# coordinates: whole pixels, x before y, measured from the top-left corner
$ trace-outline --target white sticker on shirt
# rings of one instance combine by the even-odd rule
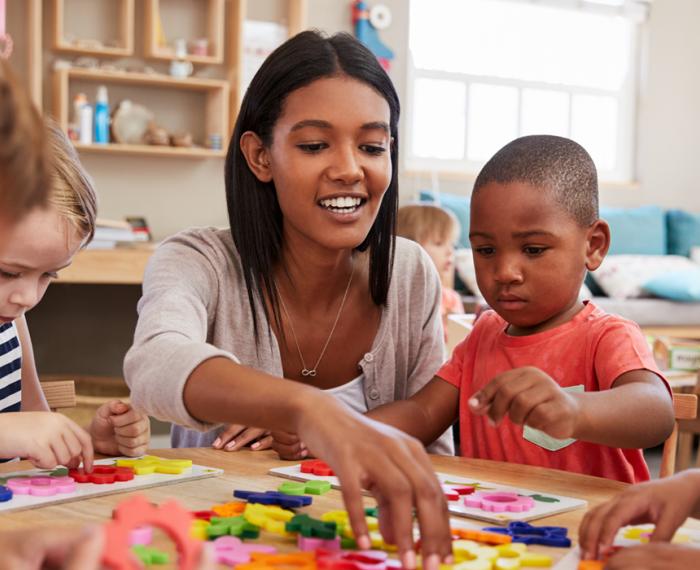
[[[525,425],[523,428],[523,438],[532,443],[550,451],[558,451],[572,444],[577,441],[575,438],[559,439],[552,437],[540,430]],[[585,391],[584,385],[574,385],[576,386],[564,387],[561,389],[567,392],[582,393]]]

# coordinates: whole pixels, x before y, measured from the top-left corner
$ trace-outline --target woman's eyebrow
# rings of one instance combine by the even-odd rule
[[[291,131],[296,131],[308,127],[313,127],[325,129],[331,129],[332,125],[328,122],[323,120],[313,119],[306,119],[298,122],[292,126]]]
[[[361,126],[361,130],[381,130],[388,134],[390,133],[390,129],[388,124],[383,121],[376,121],[372,122],[366,123]]]

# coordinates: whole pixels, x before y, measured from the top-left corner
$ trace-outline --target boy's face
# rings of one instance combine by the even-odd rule
[[[556,201],[552,192],[520,182],[506,184],[490,183],[480,188],[472,197],[470,235],[478,285],[488,304],[510,324],[509,333],[515,335],[531,334],[552,328],[569,320],[581,308],[578,295],[587,268],[592,270],[598,267],[609,247],[609,231],[605,222],[599,220],[587,228],[581,227]]]
[[[82,244],[82,238],[69,222],[53,208],[36,208],[26,215],[9,233],[9,239],[0,252],[0,325],[18,318],[37,304],[43,296],[49,284],[59,270],[69,265]]]

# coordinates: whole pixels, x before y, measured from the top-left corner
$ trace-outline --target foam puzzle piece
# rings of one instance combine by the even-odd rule
[[[323,549],[329,551],[340,551],[341,545],[340,537],[336,537],[332,539],[326,539],[311,537],[306,537],[300,534],[297,536],[297,544],[300,551],[315,551],[319,549]]]
[[[37,477],[12,478],[7,481],[7,487],[12,493],[17,495],[48,496],[59,494],[67,494],[75,492],[76,488],[75,481],[69,477],[62,477],[41,476]]]
[[[332,521],[325,521],[313,518],[304,514],[302,515],[295,515],[285,526],[286,531],[300,534],[305,537],[311,537],[325,539],[329,540],[335,538],[337,534],[337,524]]]
[[[646,526],[636,527],[632,526],[625,529],[622,535],[625,539],[636,540],[642,543],[648,543],[655,527],[651,526]],[[691,541],[691,537],[689,535],[679,531],[675,533],[670,543],[679,544],[686,543]]]
[[[286,523],[294,518],[294,513],[274,505],[265,505],[252,503],[248,503],[243,514],[245,520],[259,527],[263,528],[267,531],[282,535],[287,537]]]
[[[581,560],[578,566],[578,570],[604,570],[605,562],[597,560]]]
[[[333,476],[335,475],[333,471],[328,464],[321,460],[317,459],[313,459],[301,462],[300,469],[302,473],[308,473],[320,476]]]
[[[396,552],[398,550],[397,546],[385,542],[381,533],[377,530],[368,532],[370,541],[372,548],[384,551],[392,552]]]
[[[205,527],[206,536],[210,539],[217,538],[223,536],[229,535],[242,538],[249,538],[253,539],[259,537],[260,527],[250,522],[241,515],[236,517],[213,517],[210,521],[209,526]]]
[[[571,540],[568,536],[568,529],[564,527],[550,526],[534,526],[528,522],[510,522],[505,528],[501,527],[487,527],[482,530],[493,533],[500,533],[512,537],[513,542],[522,543],[530,545],[536,544],[546,546],[568,548],[571,546]]]
[[[137,495],[119,504],[115,511],[113,519],[104,525],[105,542],[102,555],[102,563],[113,570],[138,570],[140,567],[138,563],[130,554],[129,540],[131,531],[146,525],[155,526],[165,531],[175,544],[178,552],[179,570],[196,570],[203,543],[190,538],[190,527],[193,519],[191,513],[182,507],[175,501],[169,501],[158,507],[151,504],[145,496]]]
[[[244,543],[238,538],[231,536],[224,536],[216,539],[213,543],[216,563],[232,566],[250,562],[252,552],[272,554],[277,552],[276,547],[257,543],[253,544],[248,544]]]
[[[233,497],[245,500],[249,503],[259,503],[265,505],[277,505],[286,508],[297,508],[310,505],[312,502],[312,498],[306,495],[298,496],[292,496],[276,491],[269,491],[261,492],[241,490],[234,490]]]
[[[197,519],[209,521],[212,517],[220,516],[215,511],[211,510],[201,510],[197,511],[192,511],[192,514],[195,519]]]
[[[487,544],[507,544],[513,541],[513,538],[508,534],[499,532],[504,529],[499,527],[499,531],[493,532],[488,528],[481,531],[472,529],[458,528],[451,529],[451,535],[457,539],[470,540]]]
[[[6,502],[12,499],[13,495],[13,494],[12,490],[7,487],[8,486],[0,485],[0,502]]]
[[[238,501],[233,501],[223,504],[212,505],[211,509],[217,516],[222,517],[230,517],[240,515],[243,513],[246,507],[246,503]]]
[[[121,459],[116,461],[116,466],[121,467],[131,467],[136,475],[142,475],[155,473],[172,474],[179,474],[192,467],[192,461],[183,459],[173,460],[165,459],[155,456],[147,456],[137,459]]]
[[[252,552],[250,562],[237,565],[235,570],[317,570],[315,557],[315,553],[307,552],[303,552],[280,554],[274,554],[258,553]]]
[[[553,564],[551,556],[529,552],[527,545],[520,543],[512,543],[493,546],[488,546],[469,540],[459,540],[453,542],[453,551],[456,563],[455,568],[471,570],[505,570],[518,569],[522,567],[549,567]]]
[[[136,545],[132,547],[132,551],[141,562],[145,565],[161,565],[168,564],[170,561],[167,553],[157,549],[157,548],[140,545]]]
[[[150,545],[152,541],[153,535],[153,531],[152,527],[148,526],[144,526],[137,528],[133,529],[130,533],[130,545],[133,546],[139,545],[144,546]]]
[[[535,505],[534,501],[531,497],[519,495],[512,492],[475,492],[474,494],[466,497],[463,501],[467,507],[478,508],[490,512],[524,512],[532,509]]]
[[[317,495],[325,494],[327,492],[332,488],[330,482],[321,480],[314,480],[305,482],[287,481],[280,484],[277,490],[279,492],[287,495],[298,496],[306,494]]]
[[[129,467],[121,467],[96,465],[90,473],[85,472],[83,468],[69,470],[68,476],[78,483],[110,484],[127,481],[134,479],[134,470]]]
[[[211,525],[210,521],[203,519],[193,519],[190,529],[190,534],[191,538],[199,540],[205,541],[209,539],[207,532],[207,530]]]
[[[388,558],[387,553],[380,551],[346,552],[342,551],[337,552],[321,549],[317,551],[317,566],[319,570],[386,570]]]
[[[337,510],[335,511],[329,511],[321,515],[321,520],[325,522],[335,522],[337,526],[337,531],[340,536],[346,538],[354,538],[347,511],[341,510]],[[368,530],[371,531],[378,530],[379,526],[378,519],[373,516],[366,516],[365,518]],[[366,509],[365,512],[376,512],[376,509]]]

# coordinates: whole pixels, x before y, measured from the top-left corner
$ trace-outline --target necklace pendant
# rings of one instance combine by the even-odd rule
[[[316,370],[314,369],[310,370],[305,368],[303,368],[301,372],[302,376],[307,377],[309,376],[314,377],[316,376]]]

